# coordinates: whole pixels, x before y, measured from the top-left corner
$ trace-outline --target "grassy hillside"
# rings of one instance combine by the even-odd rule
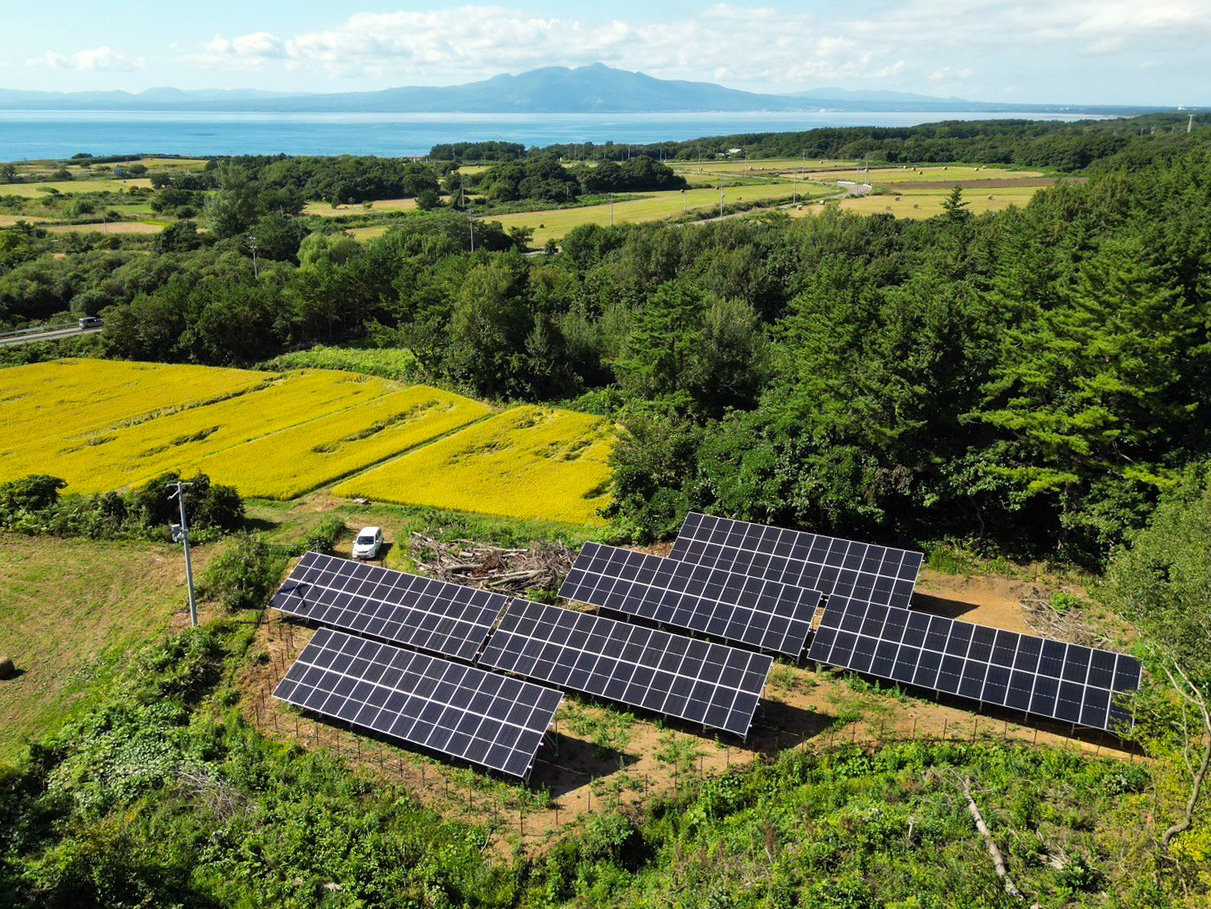
[[[0,536],[0,654],[11,657],[21,675],[0,683],[0,762],[14,762],[23,751],[26,738],[41,739],[105,695],[114,676],[134,652],[186,622],[184,562],[178,547],[148,543],[105,542]],[[204,548],[195,552],[195,567],[202,568],[210,555]]]

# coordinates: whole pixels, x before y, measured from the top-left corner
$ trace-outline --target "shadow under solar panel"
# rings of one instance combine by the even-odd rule
[[[274,697],[301,708],[374,732],[517,777],[527,777],[536,753],[562,699],[562,694],[552,689],[369,640],[337,630],[320,627],[274,691]]]
[[[558,607],[514,599],[479,660],[481,665],[711,727],[746,736],[774,661],[769,656]]]
[[[705,565],[819,591],[826,596],[837,596],[887,605],[908,607],[924,557],[922,553],[695,513],[690,513],[685,520],[668,558]]]
[[[802,655],[814,612],[822,596],[816,591],[701,565],[590,542],[585,544],[558,593],[565,598],[671,626],[697,631],[710,636],[784,654],[797,659]]]
[[[828,601],[808,653],[809,659],[890,680],[1087,727],[1112,730],[1132,724],[1131,714],[1113,702],[1116,696],[1139,688],[1140,664],[1130,656],[883,605],[834,597]]]
[[[327,626],[468,661],[473,660],[509,599],[500,594],[427,578],[310,551],[302,557],[270,604],[284,613]]]

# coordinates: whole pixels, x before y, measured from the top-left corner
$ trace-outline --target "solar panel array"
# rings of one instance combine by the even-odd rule
[[[557,691],[323,627],[317,631],[274,692],[274,696],[286,702],[347,723],[352,726],[386,735],[517,777],[526,777],[533,763],[534,756],[563,696]]]
[[[290,615],[340,629],[469,661],[473,660],[509,599],[502,595],[313,552],[306,552],[273,599],[272,606]]]
[[[683,525],[669,557],[674,560],[710,565],[726,570],[820,591],[825,596],[837,596],[887,605],[908,607],[923,560],[923,553],[880,546],[758,524],[690,513]]]
[[[826,606],[808,658],[870,675],[1088,727],[1110,729],[1133,722],[1129,713],[1113,703],[1114,695],[1139,688],[1140,664],[1133,657],[883,605],[835,598]]]
[[[746,736],[773,662],[768,656],[557,607],[514,599],[480,659],[480,664],[533,679]]]
[[[822,598],[819,592],[711,567],[588,542],[559,590],[560,596],[604,608],[798,658],[802,654],[816,607]]]

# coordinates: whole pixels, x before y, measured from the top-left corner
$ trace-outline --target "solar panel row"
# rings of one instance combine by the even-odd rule
[[[712,567],[589,542],[585,545],[559,591],[561,597],[604,608],[798,658],[802,654],[821,595],[817,591],[727,571]]]
[[[527,776],[536,752],[563,696],[551,689],[355,636],[338,630],[320,628],[274,691],[274,696],[291,704],[350,724],[519,777]]]
[[[1141,667],[1134,657],[872,603],[834,598],[827,605],[809,652],[810,659],[874,676],[1092,728],[1113,729],[1132,722],[1130,714],[1114,703],[1115,695],[1138,688]]]
[[[313,552],[305,554],[275,596],[271,606],[287,614],[351,632],[470,661],[479,650],[507,602],[507,596]]]
[[[670,555],[670,559],[714,566],[726,570],[819,591],[826,596],[837,596],[887,605],[908,606],[923,560],[923,553],[880,546],[758,524],[690,513],[686,518]]]
[[[768,656],[561,608],[514,599],[480,659],[480,664],[533,679],[746,736],[773,662]]]

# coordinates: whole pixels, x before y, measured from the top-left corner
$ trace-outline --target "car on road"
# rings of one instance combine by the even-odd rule
[[[96,316],[87,316],[79,318],[78,323],[80,329],[97,328],[103,327],[103,318]]]
[[[352,554],[354,558],[367,560],[377,558],[384,542],[384,538],[381,528],[372,526],[363,528],[356,537],[352,548]]]

